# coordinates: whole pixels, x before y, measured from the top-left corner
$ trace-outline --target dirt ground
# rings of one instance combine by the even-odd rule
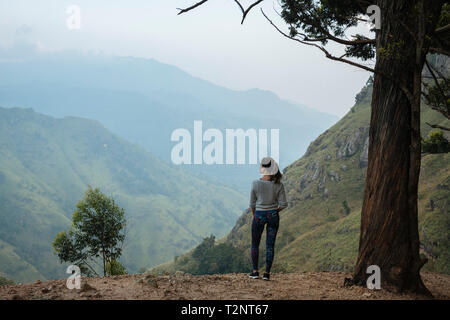
[[[66,284],[66,279],[42,282],[38,281],[27,284],[0,286],[0,300],[59,300],[82,299],[119,300],[136,299],[191,300],[232,299],[301,300],[334,300],[349,299],[353,300],[370,299],[398,300],[403,299],[424,299],[425,297],[413,295],[401,295],[383,290],[371,290],[360,287],[343,287],[344,279],[351,274],[334,272],[324,273],[303,273],[273,274],[270,281],[248,279],[248,274],[234,274],[194,276],[179,272],[174,275],[155,276],[148,274],[140,274],[99,278],[83,278],[81,282],[81,289],[67,289]],[[436,299],[450,300],[450,276],[438,274],[422,273],[423,280]]]

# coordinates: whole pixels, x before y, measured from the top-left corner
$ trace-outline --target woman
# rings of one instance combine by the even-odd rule
[[[263,279],[270,280],[270,271],[274,256],[274,249],[275,241],[279,225],[279,212],[287,207],[285,192],[283,184],[281,182],[282,175],[279,170],[278,164],[270,157],[266,157],[261,160],[260,172],[262,176],[259,180],[253,180],[250,198],[250,207],[253,213],[252,230],[252,238],[251,253],[253,270],[249,277],[252,279],[259,279],[258,267],[259,249],[260,240],[266,224],[266,267]]]

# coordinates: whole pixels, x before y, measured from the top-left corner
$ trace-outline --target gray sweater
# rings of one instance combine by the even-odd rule
[[[287,206],[285,191],[284,187],[282,183],[277,184],[271,181],[260,180],[256,180],[252,182],[252,187],[250,195],[250,208],[263,211],[268,210],[275,210],[279,208],[286,208]]]

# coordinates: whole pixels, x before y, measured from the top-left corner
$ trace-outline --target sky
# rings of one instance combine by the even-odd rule
[[[174,65],[195,76],[234,90],[245,90],[257,88],[274,92],[281,98],[299,103],[323,112],[342,116],[354,105],[354,98],[369,77],[369,73],[355,67],[326,59],[318,49],[302,45],[283,37],[271,26],[258,9],[252,11],[243,25],[240,24],[241,14],[233,0],[210,0],[204,5],[186,14],[178,15],[177,8],[191,6],[196,0],[16,0],[0,0],[0,50],[8,50],[17,54],[25,54],[34,47],[43,52],[72,50],[113,55],[152,58],[164,63]],[[72,30],[67,27],[68,14],[67,10],[72,4],[80,7],[81,29]],[[286,27],[276,13],[277,0],[266,0],[261,8],[285,31]],[[242,0],[243,4],[250,4],[251,0]]]

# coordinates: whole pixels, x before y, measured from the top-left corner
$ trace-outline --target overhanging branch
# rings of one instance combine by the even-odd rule
[[[413,103],[413,96],[410,90],[400,83],[395,79],[387,74],[384,73],[364,65],[342,58],[346,55],[339,57],[333,55],[327,50],[324,47],[311,42],[315,41],[310,41],[306,38],[301,39],[292,37],[281,30],[269,19],[262,9],[261,10],[262,14],[268,21],[280,34],[289,39],[306,45],[315,47],[322,51],[328,59],[345,63],[359,68],[385,77],[391,81],[399,87],[403,91],[410,103]]]
[[[443,130],[450,131],[450,128],[434,124],[434,125],[427,122],[425,123],[432,128],[439,129]]]
[[[192,10],[199,6],[200,6],[207,2],[209,0],[204,0],[200,1],[189,7],[183,9],[179,8],[176,9],[179,10],[178,16],[179,15]]]
[[[234,0],[234,1],[238,6],[242,13],[242,17],[241,24],[243,24],[245,19],[250,11],[256,6],[265,0],[258,0],[254,2],[246,9],[245,10],[243,6],[238,0]],[[176,8],[179,10],[178,15],[185,13],[194,9],[202,5],[208,1],[209,0],[203,0],[196,3],[189,7],[183,9],[179,8]]]
[[[315,44],[317,43],[311,43],[317,41],[317,39],[313,39],[309,40],[308,38],[299,39],[299,38],[292,37],[284,32],[275,25],[271,19],[267,17],[267,16],[261,8],[261,11],[263,15],[268,21],[280,34],[289,39],[306,45],[315,47],[320,50],[324,53],[326,57],[332,60],[343,62],[357,67],[365,70],[371,72],[375,73],[375,70],[371,68],[357,63],[347,59],[341,58],[344,56],[338,57],[337,57],[333,55],[327,50],[322,46]]]

